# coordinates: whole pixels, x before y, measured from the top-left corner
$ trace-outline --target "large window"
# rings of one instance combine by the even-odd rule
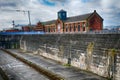
[[[60,32],[60,24],[58,24],[57,28],[58,26],[58,32]]]
[[[85,30],[85,23],[82,24],[83,30],[84,32]]]
[[[76,30],[76,26],[74,24],[74,33]]]
[[[63,17],[67,16],[66,15],[66,13],[63,13]]]
[[[58,18],[61,18],[61,13],[59,13],[58,16]]]
[[[55,27],[53,27],[53,32],[55,32]]]
[[[48,32],[50,32],[50,27],[48,27]]]
[[[68,32],[68,26],[66,26],[66,32]]]
[[[80,25],[78,25],[78,31],[80,31]]]
[[[83,31],[85,31],[85,27],[83,27]]]
[[[71,25],[70,24],[70,33],[72,29]]]

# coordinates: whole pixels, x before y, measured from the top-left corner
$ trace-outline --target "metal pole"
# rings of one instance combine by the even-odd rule
[[[15,27],[15,23],[13,19],[12,24],[14,29]]]
[[[30,14],[30,11],[28,11],[28,13],[29,25],[31,26]]]

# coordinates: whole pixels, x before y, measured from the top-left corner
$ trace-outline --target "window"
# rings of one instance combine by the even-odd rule
[[[85,27],[83,27],[83,31],[85,31]]]
[[[74,33],[76,30],[76,26],[74,26]]]
[[[66,19],[66,13],[63,13],[63,18]]]
[[[60,24],[58,24],[57,28],[58,26],[58,32],[60,32]]]
[[[68,26],[66,26],[66,32],[68,32]]]
[[[72,29],[71,25],[70,24],[70,33]]]
[[[48,32],[50,32],[50,27],[48,27]]]
[[[90,31],[93,31],[92,27],[91,29],[90,27]]]
[[[59,13],[58,16],[58,18],[61,18],[61,13]]]
[[[64,12],[63,14],[64,18],[66,14]]]
[[[55,32],[55,27],[53,27],[53,32]]]
[[[80,25],[78,25],[78,31],[80,31]]]
[[[85,23],[82,23],[83,32],[84,30],[85,32],[85,25],[86,27]]]

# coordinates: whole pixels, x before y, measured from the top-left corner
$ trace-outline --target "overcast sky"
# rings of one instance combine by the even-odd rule
[[[62,9],[66,10],[68,16],[73,16],[88,13],[94,12],[92,11],[96,10],[104,20],[104,26],[115,25],[120,25],[120,1],[118,0],[0,0],[0,29],[12,27],[12,21],[14,20],[16,25],[19,24],[28,24],[28,17],[27,13],[21,12],[17,12],[14,10],[24,10],[28,11],[29,9],[31,16],[31,22],[32,24],[36,24],[39,21],[46,21],[50,20],[57,19],[57,12]]]

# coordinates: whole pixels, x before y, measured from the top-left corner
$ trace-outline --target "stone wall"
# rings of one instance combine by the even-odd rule
[[[10,49],[14,49],[12,48],[17,49],[20,47],[19,42],[19,41],[21,37],[22,36],[9,35],[0,35],[0,48]]]
[[[22,37],[20,41],[20,47],[26,51],[26,50],[33,51],[33,52],[49,58],[59,61],[65,64],[67,63],[72,65],[81,69],[90,71],[102,76],[107,77],[112,77],[112,76],[116,79],[114,80],[119,80],[120,76],[120,56],[119,52],[120,48],[120,34],[79,34],[75,33],[77,34],[53,34],[35,35],[25,35],[20,37]],[[116,54],[113,54],[114,53]]]

